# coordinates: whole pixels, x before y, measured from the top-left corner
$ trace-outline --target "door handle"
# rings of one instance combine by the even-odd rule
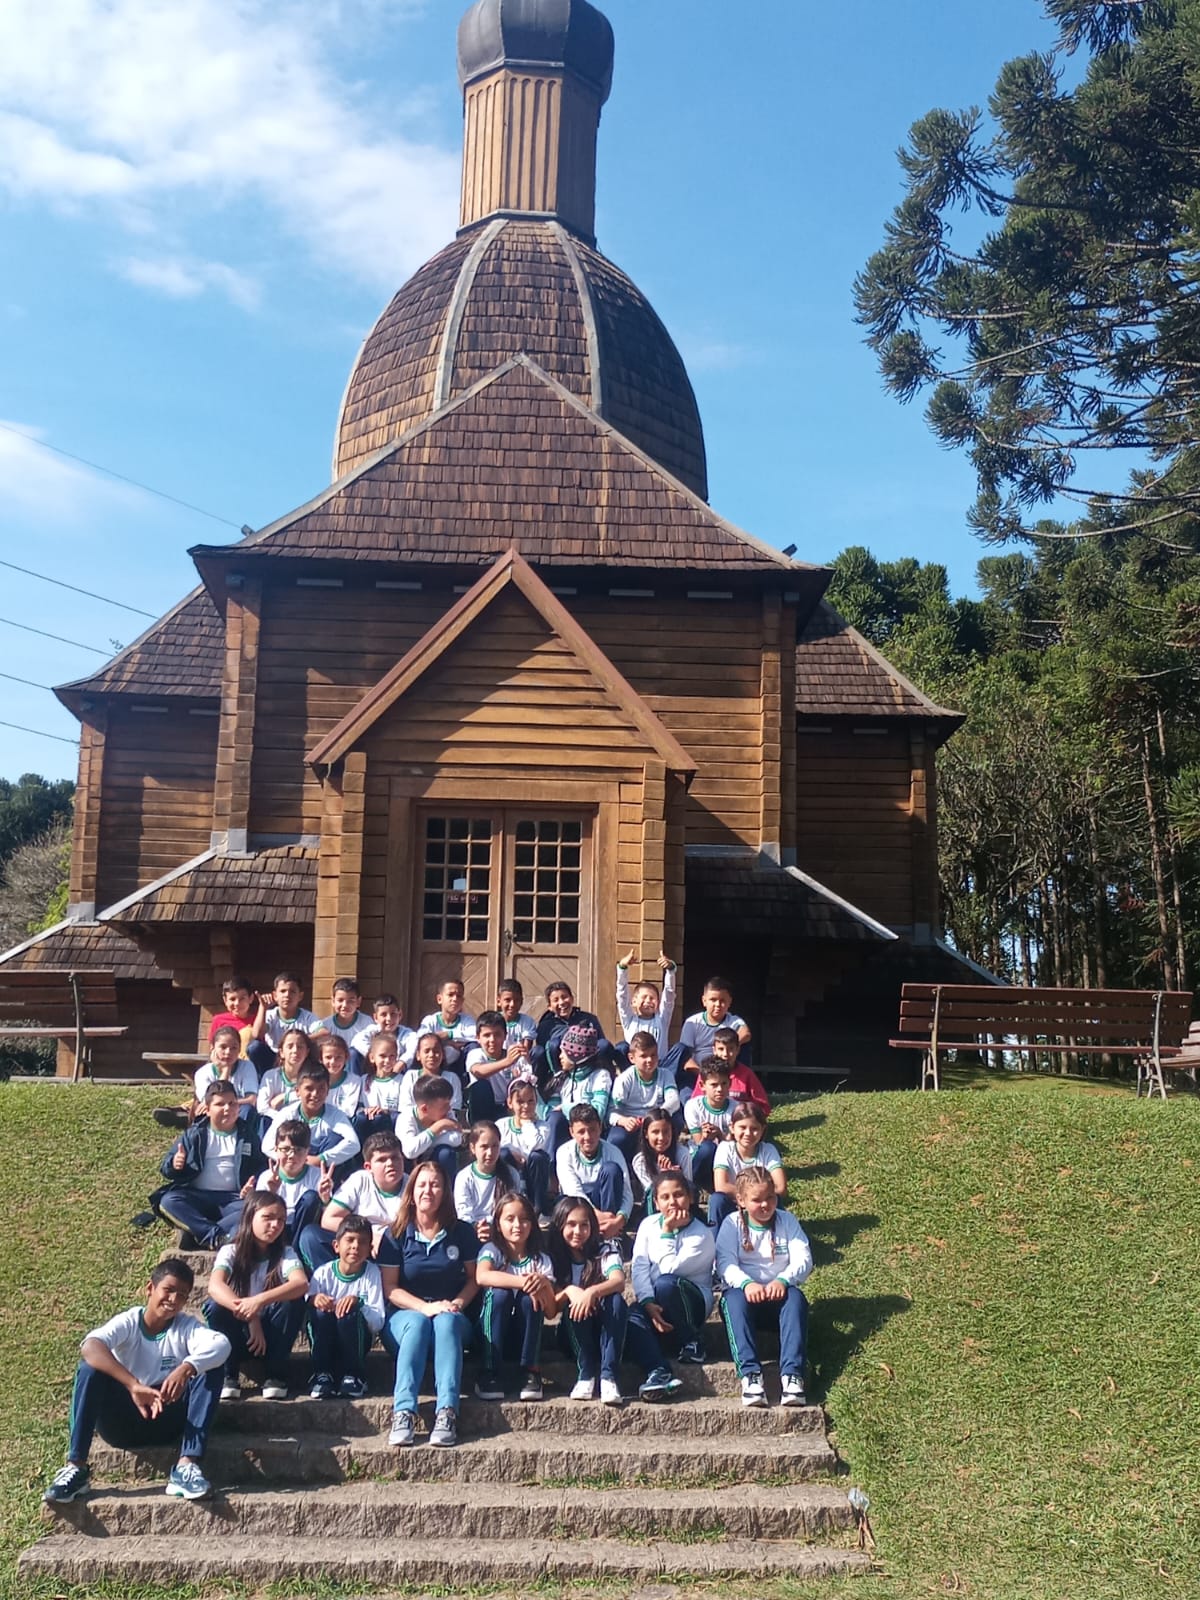
[[[506,959],[510,955],[514,941],[512,930],[506,927],[503,931],[503,943],[504,955]]]

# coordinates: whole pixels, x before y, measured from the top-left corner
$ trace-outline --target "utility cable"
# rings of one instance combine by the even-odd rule
[[[107,597],[64,581],[5,560],[0,559],[0,565],[7,568],[63,588],[109,605],[155,620],[155,613],[150,612]]]
[[[73,739],[47,733],[42,730],[35,729],[5,721],[0,720],[0,727],[4,727],[41,737],[67,743],[73,746],[78,745],[78,739]]]
[[[18,676],[4,672],[0,672],[0,677],[12,681],[37,688],[49,692],[53,692],[53,687]]]
[[[8,625],[37,635],[45,638],[110,657],[117,652],[111,648],[104,648],[92,646],[73,639],[40,630],[19,622],[0,616],[0,624]]]
[[[0,422],[0,428],[42,449],[50,451],[152,495],[181,507],[196,514],[241,531],[241,526],[231,520],[188,502],[178,497],[153,488],[139,481],[89,460],[39,438],[9,423]]]

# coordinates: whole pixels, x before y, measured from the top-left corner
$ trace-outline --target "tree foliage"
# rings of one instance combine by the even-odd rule
[[[0,869],[18,847],[43,835],[58,822],[71,819],[75,785],[69,780],[48,781],[38,775],[26,773],[14,782],[0,778]]]
[[[951,599],[944,567],[910,561],[879,563],[863,548],[848,549],[834,563],[831,601],[937,701],[964,709],[968,721],[939,755],[939,851],[944,921],[957,949],[1017,981],[1059,984],[1187,987],[1200,955],[1194,932],[1200,922],[1200,558],[1162,552],[1135,538],[1115,547],[1049,542],[1038,557],[1012,553],[979,562],[979,600]]]
[[[1135,521],[1178,547],[1200,546],[1200,0],[1043,0],[1060,33],[1057,49],[1008,62],[1000,72],[985,118],[979,109],[932,111],[913,126],[900,156],[907,190],[886,228],[886,240],[856,280],[856,302],[887,387],[904,401],[926,393],[928,421],[942,443],[971,453],[979,494],[969,519],[982,536],[998,541],[1031,534],[1036,510],[1063,494],[1087,504],[1096,528],[1119,532]],[[1092,463],[1115,452],[1131,468],[1127,489],[1114,494]],[[963,210],[983,219],[977,244],[958,245],[950,219]],[[1087,68],[1077,87],[1064,88],[1065,56],[1087,51]]]

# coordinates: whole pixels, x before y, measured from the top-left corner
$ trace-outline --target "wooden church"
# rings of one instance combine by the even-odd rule
[[[683,1015],[711,969],[728,974],[766,1063],[867,1072],[885,1057],[899,981],[954,966],[938,935],[934,752],[960,720],[919,693],[821,599],[830,574],[757,541],[709,508],[702,425],[683,360],[651,305],[593,239],[597,132],[615,58],[611,25],[587,0],[477,0],[459,25],[458,64],[466,111],[461,226],[455,239],[397,292],[362,345],[339,409],[330,487],[237,543],[192,549],[200,585],[99,672],[57,690],[82,725],[68,920],[0,958],[2,970],[89,969],[115,973],[125,1039],[96,1045],[93,1070],[131,1076],[145,1050],[191,1050],[233,970],[265,986],[280,966],[302,970],[320,1010],[336,975],[357,974],[365,994],[395,990],[411,1018],[430,1009],[439,978],[462,975],[471,1011],[492,1003],[497,978],[515,972],[534,1007],[547,980],[564,975],[610,1024],[613,962],[632,946],[650,969],[661,947],[682,956]]]

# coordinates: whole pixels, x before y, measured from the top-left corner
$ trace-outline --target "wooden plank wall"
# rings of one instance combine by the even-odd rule
[[[888,925],[907,926],[914,922],[912,781],[912,753],[908,729],[806,733],[802,725],[797,741],[798,866]]]
[[[626,598],[592,595],[564,598],[564,604],[699,765],[687,799],[687,842],[704,845],[759,845],[762,825],[762,602],[755,597],[713,601],[670,597]]]
[[[592,595],[562,597],[564,604],[700,765],[688,798],[688,841],[701,844],[759,844],[762,824],[762,604],[757,598],[695,602],[673,597],[634,599]],[[264,594],[260,636],[250,829],[261,834],[319,834],[323,805],[319,782],[304,766],[304,754],[380,680],[458,597],[448,588],[401,591],[305,589],[281,583]],[[528,742],[544,740],[548,708],[559,707],[561,724],[568,726],[593,693],[579,678],[572,684],[544,655],[536,665],[545,678],[514,698],[504,678],[524,661],[519,650],[497,648],[488,660],[463,669],[483,702],[509,723],[522,712],[531,726]],[[521,612],[510,609],[509,643],[519,646],[525,625]]]
[[[118,1077],[158,1079],[157,1071],[141,1059],[143,1051],[190,1052],[196,1048],[199,1013],[190,996],[167,981],[155,982],[118,980],[116,984],[118,1016],[128,1032],[120,1039],[98,1039],[93,1042],[90,1076],[99,1079]]]
[[[208,848],[211,838],[218,717],[179,707],[145,712],[123,704],[109,708],[101,781],[96,900],[101,907],[111,904]]]
[[[223,833],[232,830],[244,832],[248,829],[252,775],[252,755],[256,740],[257,671],[261,628],[262,586],[258,580],[245,582],[241,589],[231,590],[226,603],[226,630],[221,713],[214,795],[213,829]]]

